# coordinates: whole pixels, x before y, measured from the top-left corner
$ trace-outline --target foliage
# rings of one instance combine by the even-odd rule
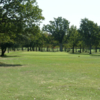
[[[37,34],[37,30],[39,30],[38,26],[41,20],[45,19],[44,18],[42,15],[42,11],[38,6],[36,2],[36,0],[2,0],[0,3],[0,30],[0,45],[2,42],[2,45],[6,43],[12,42],[16,42],[16,37],[18,38],[17,41],[18,41],[20,37],[22,38],[24,33],[24,37],[26,35],[25,32],[27,30],[29,30],[27,31],[33,33],[33,29],[35,34],[36,32]],[[2,46],[1,49],[3,49]],[[3,53],[2,56],[4,55]]]
[[[92,21],[89,20],[85,18],[86,19],[82,19],[81,21],[80,28],[79,30],[82,37],[82,39],[85,43],[87,45],[91,45],[89,44],[93,45],[96,44],[94,43],[98,40],[97,37],[98,39],[99,30],[98,25]]]
[[[64,18],[60,17],[56,18],[54,18],[54,21],[50,21],[50,24],[46,25],[44,25],[43,30],[48,32],[51,33],[55,40],[59,41],[60,45],[60,51],[62,51],[62,43],[65,35],[68,31],[69,27],[69,21]]]
[[[68,34],[68,38],[69,44],[73,46],[73,45],[76,46],[78,42],[79,36],[76,26],[74,26],[72,25],[69,30]]]
[[[57,17],[59,18],[54,18],[54,21],[50,21],[50,24],[46,25],[44,25],[43,30],[48,32],[52,34],[54,36],[55,40],[59,41],[59,43],[62,43],[64,37],[69,28],[69,24],[68,20],[65,19],[61,17]]]
[[[78,42],[79,36],[79,34],[76,27],[72,25],[70,28],[67,36],[68,36],[68,42],[73,49],[73,54],[74,52],[74,46],[76,46]]]
[[[91,53],[91,46],[94,45],[95,45],[99,43],[98,40],[99,28],[97,24],[92,21],[88,20],[87,18],[83,19],[82,18],[79,31],[82,37],[82,41],[84,41],[85,45],[90,46],[90,55]]]

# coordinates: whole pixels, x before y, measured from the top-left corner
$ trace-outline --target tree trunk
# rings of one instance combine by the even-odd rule
[[[84,46],[82,51],[83,53],[84,51]]]
[[[4,56],[4,54],[6,51],[6,46],[5,48],[1,47],[1,56]]]
[[[39,46],[39,51],[41,51],[40,47]]]
[[[91,43],[90,46],[90,53],[88,54],[91,54]]]
[[[95,52],[97,53],[97,45],[95,48]]]
[[[23,52],[23,48],[22,46],[22,50]]]
[[[47,47],[47,53],[48,51],[48,45]]]
[[[29,51],[29,47],[28,46],[27,51]]]
[[[34,47],[32,47],[32,51],[34,51]]]
[[[62,43],[60,43],[60,51],[62,52],[63,51],[62,48]]]
[[[74,53],[74,44],[73,46],[72,53]]]

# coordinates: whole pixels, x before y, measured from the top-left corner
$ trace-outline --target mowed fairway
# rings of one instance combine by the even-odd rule
[[[100,55],[93,54],[93,55],[72,54],[70,54],[63,52],[12,52],[8,54],[5,54],[9,57],[6,57],[0,58],[0,100],[100,100]]]

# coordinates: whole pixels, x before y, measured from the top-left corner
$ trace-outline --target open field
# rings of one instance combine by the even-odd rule
[[[65,52],[11,52],[8,54],[7,52],[7,57],[0,58],[0,100],[100,100],[100,54],[94,54],[90,55],[86,54],[69,54]]]

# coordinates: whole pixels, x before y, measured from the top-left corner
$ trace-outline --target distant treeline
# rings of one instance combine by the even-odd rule
[[[29,51],[35,51],[33,50],[40,51],[65,51],[69,52],[70,51],[73,53],[77,51],[78,52],[84,52],[88,50],[91,55],[91,49],[94,48],[95,48],[95,53],[100,46],[100,26],[96,25],[98,24],[92,21],[86,18],[82,19],[81,20],[79,29],[75,28],[77,27],[73,25],[70,27],[69,26],[70,22],[66,19],[61,17],[56,18],[55,17],[53,21],[50,21],[50,24],[46,25],[44,25],[41,31],[39,26],[41,20],[44,20],[44,17],[42,15],[42,11],[38,6],[36,2],[36,0],[32,1],[32,0],[8,0],[2,0],[0,3],[0,42],[1,56],[4,56],[4,53],[11,48],[14,50],[16,48],[22,48],[22,51],[26,46],[28,52]]]

